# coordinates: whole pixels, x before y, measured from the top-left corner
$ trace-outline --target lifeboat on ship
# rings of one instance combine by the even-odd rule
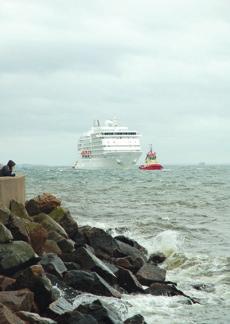
[[[142,170],[162,170],[163,168],[163,166],[157,161],[156,152],[153,152],[152,149],[152,145],[150,146],[150,150],[147,154],[145,159],[145,163],[139,166],[139,169]]]

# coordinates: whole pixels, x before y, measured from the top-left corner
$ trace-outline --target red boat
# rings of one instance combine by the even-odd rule
[[[144,164],[139,166],[139,169],[142,170],[159,170],[163,169],[163,166],[159,163],[157,161],[156,156],[156,152],[153,152],[152,150],[152,146],[151,144],[150,150],[147,154],[145,159],[145,163]]]

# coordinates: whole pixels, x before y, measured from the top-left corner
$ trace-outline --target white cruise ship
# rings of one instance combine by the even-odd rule
[[[80,137],[78,145],[78,159],[73,168],[80,169],[88,169],[119,168],[130,168],[135,166],[141,154],[140,135],[137,131],[131,131],[126,127],[118,125],[117,120],[106,120],[103,126],[100,124],[99,120],[95,121],[93,127],[87,133]]]

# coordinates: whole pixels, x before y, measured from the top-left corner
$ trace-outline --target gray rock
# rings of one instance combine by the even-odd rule
[[[107,233],[103,230],[99,228],[87,226],[86,226],[79,228],[79,232],[84,236],[86,243],[92,247],[93,247],[96,256],[100,258],[107,259],[108,259],[113,256],[115,250],[119,249],[118,243],[117,242],[111,235]]]
[[[35,265],[37,266],[32,266],[28,268],[27,268],[16,275],[16,281],[11,287],[11,289],[18,289],[29,288],[34,294],[34,298],[36,303],[39,308],[40,312],[43,312],[48,306],[51,303],[55,300],[57,296],[53,292],[53,287],[50,281],[45,274],[43,267],[40,265]]]
[[[81,266],[81,269],[85,270],[89,270],[97,272],[101,277],[107,281],[112,284],[117,282],[117,280],[116,276],[105,264],[105,263],[95,256],[89,248],[85,247],[78,247],[74,252],[75,257],[75,261]]]
[[[59,276],[60,277],[64,276],[62,275],[68,270],[63,262],[56,254],[52,253],[47,253],[42,256],[40,262],[43,267],[46,271],[54,274]]]
[[[11,211],[7,208],[4,206],[0,204],[0,222],[4,224],[5,225],[7,225],[10,217],[11,215]]]
[[[42,317],[38,314],[25,311],[21,311],[16,314],[23,320],[27,322],[25,323],[36,324],[57,324],[57,322],[49,318],[43,317]]]
[[[116,274],[118,278],[118,282],[119,286],[126,290],[129,293],[137,293],[144,292],[144,290],[142,286],[135,276],[132,272],[126,269],[119,267],[118,271]]]
[[[136,315],[135,315],[129,318],[124,321],[124,324],[146,324],[145,320],[143,316],[139,314],[138,314]]]
[[[19,270],[22,269],[30,264],[36,264],[39,259],[32,248],[29,244],[23,241],[13,241],[13,242],[6,244],[0,244],[0,270],[3,274],[10,275]]]
[[[8,243],[12,241],[13,239],[13,237],[10,231],[1,223],[0,224],[0,243]]]
[[[147,255],[147,250],[136,241],[133,239],[131,239],[123,235],[119,235],[114,238],[119,241],[120,241],[129,245],[136,248],[137,249],[143,254]]]
[[[121,296],[119,292],[112,287],[102,278],[96,273],[94,272],[89,272],[78,270],[71,270],[73,271],[69,271],[65,274],[64,279],[65,283],[70,286],[83,292],[88,292],[97,295],[102,296],[106,296],[120,298]]]
[[[143,265],[136,274],[136,276],[139,281],[142,285],[150,285],[155,282],[161,282],[165,281],[166,271],[152,264],[148,263],[147,263]]]

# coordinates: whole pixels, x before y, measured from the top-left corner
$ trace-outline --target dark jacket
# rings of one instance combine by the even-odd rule
[[[15,173],[12,173],[12,169],[14,165],[15,167],[15,162],[11,160],[9,160],[7,164],[8,165],[3,166],[3,167],[0,171],[0,176],[15,176]]]

